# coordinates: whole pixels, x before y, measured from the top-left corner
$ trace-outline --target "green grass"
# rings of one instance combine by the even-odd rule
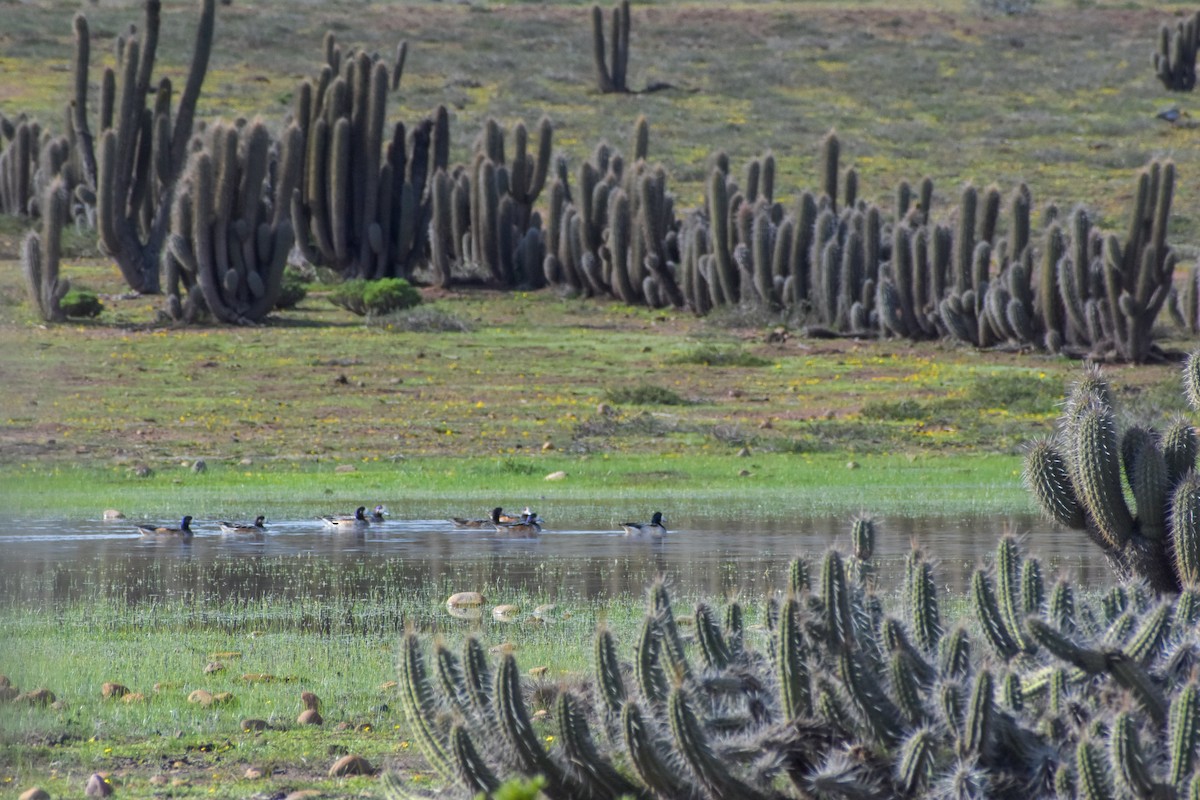
[[[545,675],[530,678],[534,710],[547,706],[559,688],[591,670],[589,642],[600,620],[623,642],[634,641],[644,613],[640,598],[622,598],[598,603],[560,598],[541,622],[529,614],[545,597],[486,591],[489,601],[478,621],[456,619],[446,612],[445,597],[464,585],[405,587],[387,585],[387,570],[381,570],[377,597],[363,599],[338,592],[357,578],[327,564],[316,566],[327,583],[324,593],[246,598],[186,592],[155,602],[126,603],[107,594],[102,580],[79,589],[94,596],[84,602],[7,610],[0,670],[20,688],[49,687],[60,702],[54,707],[0,704],[0,786],[24,788],[36,782],[57,796],[72,796],[93,771],[111,772],[121,796],[150,797],[157,790],[149,779],[160,774],[185,783],[173,787],[174,796],[227,795],[310,786],[340,795],[373,785],[373,779],[330,780],[323,775],[338,755],[359,753],[375,766],[400,769],[407,776],[428,776],[421,758],[415,757],[394,682],[397,639],[407,626],[436,634],[456,651],[469,633],[490,649],[513,644],[524,669],[546,667]],[[325,723],[319,730],[296,725],[303,690],[319,695]],[[104,682],[118,682],[146,698],[133,704],[101,697]],[[229,702],[204,708],[186,701],[194,689],[233,694]],[[516,623],[493,622],[488,609],[498,602],[513,603],[524,609]],[[260,733],[242,730],[242,718],[266,719],[271,729]],[[264,767],[269,777],[253,782],[241,777],[248,766]],[[556,732],[550,719],[535,723],[547,736]],[[207,664],[222,663],[224,670],[205,673]],[[679,597],[681,610],[694,600]]]
[[[11,517],[97,518],[105,508],[117,508],[134,518],[192,515],[207,517],[252,517],[258,513],[292,517],[323,513],[364,502],[382,502],[415,518],[440,518],[462,513],[463,506],[491,507],[496,497],[536,497],[543,514],[576,518],[620,503],[669,503],[676,508],[698,507],[709,517],[735,519],[748,515],[776,519],[870,511],[880,514],[940,516],[970,513],[1028,513],[1034,505],[1020,483],[1021,459],[1007,455],[961,455],[951,459],[917,454],[895,455],[758,452],[753,445],[749,458],[726,452],[719,455],[696,455],[685,448],[648,460],[643,456],[543,453],[485,458],[420,458],[394,461],[348,460],[356,472],[336,473],[334,464],[257,463],[248,467],[211,461],[202,475],[175,463],[140,479],[125,468],[38,467],[0,467],[6,513]],[[546,482],[545,476],[560,470],[567,473],[565,480]],[[668,477],[658,480],[648,477],[648,466]],[[53,487],[53,502],[48,501],[47,487]]]

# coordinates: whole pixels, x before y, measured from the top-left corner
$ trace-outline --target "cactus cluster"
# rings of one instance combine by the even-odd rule
[[[310,263],[329,267],[347,278],[374,279],[392,277],[408,279],[424,257],[427,228],[432,211],[426,186],[433,172],[446,166],[449,150],[448,114],[443,107],[408,131],[403,122],[386,127],[387,96],[392,87],[398,86],[406,49],[403,42],[398,48],[395,62],[390,68],[385,60],[361,50],[342,51],[331,32],[324,38],[325,62],[318,76],[300,83],[286,140],[294,137],[295,128],[303,145],[303,171],[290,199],[290,213],[300,251]]]
[[[215,0],[201,0],[192,59],[178,105],[172,110],[173,88],[168,77],[152,83],[157,54],[161,13],[161,0],[146,0],[143,28],[117,37],[117,68],[106,68],[101,86],[98,152],[91,152],[91,130],[87,123],[86,95],[89,48],[86,18],[76,16],[75,96],[71,108],[72,129],[77,139],[86,176],[95,167],[96,222],[101,246],[114,258],[129,286],[140,293],[160,292],[160,257],[164,249],[175,186],[187,159],[196,108],[214,39]]]
[[[174,320],[191,321],[205,308],[218,320],[232,324],[260,323],[274,307],[281,293],[284,267],[294,241],[288,200],[299,182],[303,145],[299,130],[292,126],[281,148],[273,144],[265,123],[256,121],[242,125],[210,124],[202,138],[203,146],[193,152],[174,201],[166,264],[168,313]],[[181,298],[181,286],[188,289],[187,299]]]
[[[875,527],[858,524],[853,539],[853,556],[827,551],[815,576],[802,558],[789,565],[787,591],[767,601],[765,631],[745,624],[746,610],[734,600],[722,611],[704,600],[696,604],[686,636],[666,586],[660,580],[649,590],[646,618],[627,658],[622,658],[614,634],[602,625],[596,632],[593,680],[584,688],[559,687],[546,736],[535,724],[514,655],[506,653],[493,668],[477,638],[467,638],[460,653],[435,641],[431,658],[417,633],[406,634],[400,650],[399,686],[412,737],[451,796],[489,795],[510,775],[541,776],[547,798],[1020,798],[1193,797],[1200,784],[1197,764],[1199,693],[1195,677],[1200,596],[1192,591],[1163,601],[1141,586],[1118,587],[1093,604],[1062,580],[1047,589],[1039,560],[1023,557],[1015,538],[1001,539],[992,569],[978,571],[972,582],[973,603],[960,624],[944,630],[933,566],[918,550],[906,560],[902,607],[890,612],[875,592],[869,568]],[[393,777],[384,783],[389,798],[421,796],[420,791]]]
[[[68,194],[68,217],[88,226],[94,225],[93,214],[94,198],[83,183],[81,166],[73,132],[69,126],[65,135],[55,136],[38,122],[23,113],[12,119],[0,114],[0,188],[0,213],[25,218],[36,218],[42,214],[42,204],[52,183],[59,178]]]
[[[43,199],[42,228],[41,234],[31,230],[25,237],[21,250],[21,264],[30,298],[43,320],[50,322],[63,322],[67,315],[61,304],[70,288],[68,279],[59,279],[59,269],[62,229],[68,213],[68,195],[62,178],[57,178],[47,189]]]
[[[1110,385],[1100,372],[1092,366],[1071,391],[1054,437],[1033,443],[1026,457],[1026,482],[1042,509],[1059,524],[1085,532],[1104,552],[1119,577],[1143,580],[1155,591],[1172,593],[1200,587],[1200,482],[1195,471],[1198,444],[1194,428],[1180,417],[1162,432],[1136,425],[1121,431]],[[1200,411],[1200,350],[1188,357],[1183,372],[1184,393],[1193,410]]]
[[[1168,91],[1193,91],[1196,83],[1196,62],[1197,46],[1200,42],[1200,12],[1196,12],[1185,19],[1177,22],[1173,30],[1169,25],[1165,24],[1161,27],[1159,41],[1153,56],[1153,65],[1156,76]]]
[[[594,5],[591,11],[594,65],[598,90],[602,93],[628,93],[627,74],[629,51],[630,21],[630,0],[621,0],[611,11],[611,20],[610,35],[606,45],[603,12],[599,5]]]
[[[536,147],[532,147],[525,124],[517,121],[511,132],[512,157],[507,159],[505,133],[497,121],[489,118],[475,142],[471,163],[447,169],[441,166],[431,180],[432,224],[430,231],[431,265],[436,283],[445,288],[464,278],[477,271],[486,275],[489,282],[497,286],[541,288],[546,245],[541,216],[533,209],[547,182],[552,162],[553,126],[547,117],[538,123]]]

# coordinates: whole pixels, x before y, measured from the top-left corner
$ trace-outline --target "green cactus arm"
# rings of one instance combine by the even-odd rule
[[[435,706],[433,688],[428,678],[418,636],[412,632],[408,632],[402,641],[398,669],[398,685],[402,707],[415,734],[413,738],[431,766],[445,781],[452,782],[458,777],[442,739],[434,724]]]
[[[1015,657],[1022,649],[1005,622],[999,607],[990,581],[983,570],[976,570],[971,579],[971,597],[974,609],[985,637],[994,650],[1003,660],[1008,661]]]
[[[570,692],[561,692],[555,702],[554,713],[561,738],[567,769],[593,798],[635,798],[639,800],[649,800],[651,794],[621,774],[606,755],[602,754],[596,746],[586,717],[581,708],[579,699]]]
[[[682,688],[676,688],[671,691],[668,703],[668,715],[672,734],[679,752],[698,782],[705,787],[707,793],[715,797],[742,798],[746,800],[767,800],[768,795],[742,780],[731,771],[729,763],[719,757],[712,747],[694,711],[686,693]]]
[[[621,717],[623,736],[630,762],[638,776],[648,788],[665,798],[695,797],[699,790],[686,780],[674,763],[675,757],[667,747],[656,739],[636,703],[630,702],[623,707]]]
[[[1197,764],[1196,749],[1200,741],[1200,691],[1193,680],[1180,689],[1170,704],[1167,728],[1170,761],[1168,780],[1170,784],[1178,786],[1192,774]]]
[[[1080,741],[1076,749],[1076,769],[1078,777],[1078,787],[1080,800],[1113,800],[1113,794],[1105,757],[1101,749],[1094,743],[1085,739]]]

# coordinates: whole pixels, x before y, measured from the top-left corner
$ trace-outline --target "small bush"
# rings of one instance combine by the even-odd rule
[[[772,362],[761,357],[734,347],[723,348],[712,345],[703,345],[690,351],[679,353],[669,359],[671,363],[680,364],[693,364],[722,367],[728,366],[745,367],[760,367],[767,366]]]
[[[102,312],[103,306],[96,293],[86,289],[72,289],[63,297],[60,306],[68,318],[94,318]]]
[[[276,310],[293,309],[307,296],[307,283],[301,273],[290,265],[284,269],[280,295],[275,305]]]
[[[606,398],[610,403],[641,405],[685,405],[689,402],[673,391],[661,386],[650,384],[642,384],[634,386],[624,386],[611,388],[606,391]]]
[[[421,297],[418,291],[403,279],[387,278],[376,281],[354,280],[346,281],[335,288],[329,297],[330,302],[361,316],[385,314],[414,306],[421,302]]]

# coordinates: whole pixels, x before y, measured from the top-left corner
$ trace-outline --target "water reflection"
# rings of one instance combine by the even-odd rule
[[[512,588],[545,595],[597,598],[640,594],[652,578],[663,573],[684,592],[727,595],[740,591],[755,595],[780,586],[787,561],[799,553],[816,558],[832,543],[846,544],[848,525],[844,516],[793,521],[749,521],[731,530],[728,522],[696,518],[673,520],[671,535],[664,541],[631,540],[617,531],[589,528],[579,521],[565,520],[567,527],[549,526],[538,540],[506,540],[484,531],[455,529],[444,520],[389,521],[360,532],[328,532],[315,520],[273,520],[262,538],[223,537],[212,524],[197,523],[193,542],[144,540],[126,523],[68,520],[28,520],[0,533],[5,555],[0,570],[0,605],[38,605],[104,598],[135,604],[185,597],[217,598],[251,602],[264,599],[338,597],[370,598],[384,591],[407,591],[441,585]],[[1107,582],[1110,575],[1097,550],[1078,534],[1058,528],[1035,516],[949,519],[878,518],[877,562],[883,588],[899,584],[903,558],[914,542],[940,560],[939,575],[948,590],[963,591],[974,567],[991,555],[998,537],[1007,530],[1023,535],[1028,553],[1041,557],[1051,573],[1058,571],[1085,585]]]

